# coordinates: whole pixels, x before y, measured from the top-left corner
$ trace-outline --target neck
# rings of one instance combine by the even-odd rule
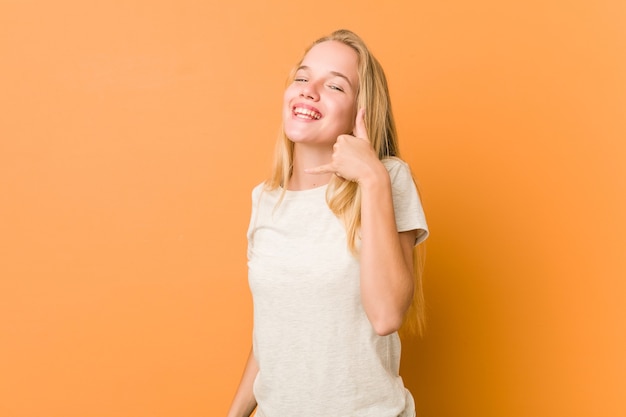
[[[330,163],[333,149],[323,148],[295,143],[293,153],[293,166],[292,175],[288,182],[287,189],[295,191],[315,188],[327,184],[333,174],[308,174],[303,171],[307,168],[313,168]]]

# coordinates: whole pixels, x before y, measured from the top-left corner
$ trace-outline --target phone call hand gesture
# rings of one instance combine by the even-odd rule
[[[376,172],[376,167],[381,164],[376,153],[369,140],[365,123],[365,109],[361,108],[357,113],[353,135],[345,134],[340,135],[333,146],[333,153],[330,163],[313,168],[305,169],[305,172],[311,174],[321,174],[332,173],[347,180],[360,183]]]

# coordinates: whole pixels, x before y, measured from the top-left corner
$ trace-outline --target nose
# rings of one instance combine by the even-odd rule
[[[300,97],[311,100],[316,101],[319,99],[319,95],[317,90],[317,86],[314,82],[310,81],[311,82],[304,83],[302,86],[300,93]]]

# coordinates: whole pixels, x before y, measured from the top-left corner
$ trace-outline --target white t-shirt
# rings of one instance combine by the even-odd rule
[[[325,200],[326,186],[300,191],[285,191],[282,202],[278,203],[282,190],[264,191],[262,183],[252,191],[253,205],[248,237],[249,282],[254,302],[253,350],[260,369],[254,384],[258,417],[383,417],[414,416],[414,401],[399,375],[400,341],[397,333],[386,336],[377,336],[365,314],[360,297],[360,263],[348,250],[344,225],[330,210]],[[382,161],[390,174],[397,231],[419,230],[416,245],[427,237],[428,231],[418,194],[407,164],[395,157]]]

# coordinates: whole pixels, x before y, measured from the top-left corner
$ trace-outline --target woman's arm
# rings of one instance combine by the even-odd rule
[[[257,404],[253,392],[253,384],[259,370],[258,365],[254,357],[252,349],[251,348],[240,383],[230,407],[227,417],[249,417],[254,410]]]
[[[398,233],[396,225],[393,205],[391,181],[387,170],[376,154],[368,138],[364,119],[365,111],[361,108],[357,114],[354,131],[354,135],[340,135],[334,145],[331,163],[304,171],[309,173],[320,174],[331,172],[348,180],[358,182],[361,192],[361,247],[360,252],[361,274],[361,297],[366,314],[376,332],[381,335],[387,335],[399,329],[403,321],[404,315],[411,303],[414,287],[412,251],[416,237],[416,230]]]
[[[390,179],[386,168],[381,164],[371,164],[371,171],[359,179],[361,191],[361,247],[360,252],[361,274],[361,297],[365,311],[376,332],[380,335],[386,335],[394,332],[400,328],[405,314],[412,301],[414,287],[413,266],[413,249],[416,237],[416,230],[398,233],[395,220]]]

